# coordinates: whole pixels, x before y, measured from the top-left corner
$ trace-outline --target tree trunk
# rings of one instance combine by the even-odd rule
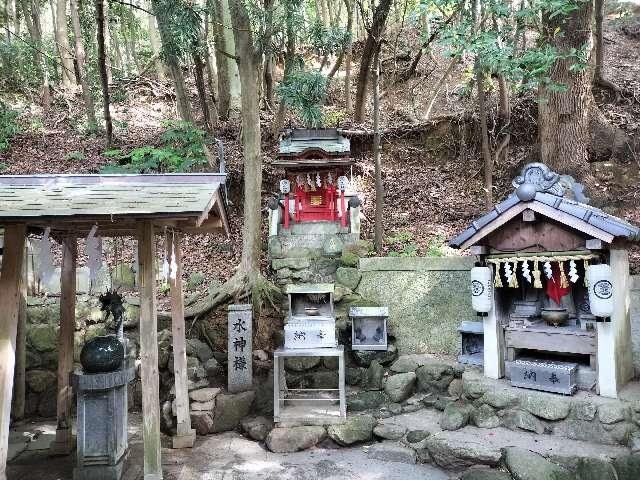
[[[161,46],[155,16],[148,13],[147,17],[149,37],[150,43],[154,57],[155,68],[157,77],[159,81],[164,81],[166,76],[163,63],[161,59]]]
[[[243,175],[244,179],[244,210],[242,258],[240,268],[247,276],[251,284],[259,276],[260,258],[260,246],[262,167],[261,136],[258,87],[261,56],[256,51],[253,40],[250,21],[243,0],[229,0],[233,29],[238,57],[237,61],[242,91],[242,106],[241,110],[242,120],[242,132],[244,167]]]
[[[274,102],[274,69],[275,61],[273,52],[268,49],[264,52],[263,81],[265,107],[270,110],[273,110]],[[271,37],[273,30],[273,0],[263,0],[265,15],[265,36],[263,43],[268,46],[271,41]]]
[[[214,127],[217,119],[217,115],[208,97],[206,90],[204,71],[205,71],[205,66],[200,55],[200,50],[199,45],[195,45],[192,52],[192,56],[194,60],[194,70],[196,85],[206,127],[209,132],[213,132]]]
[[[193,123],[193,116],[182,70],[179,64],[179,61],[174,52],[166,52],[163,56],[173,82],[176,96],[177,111],[180,118],[184,121]],[[152,0],[152,6],[158,22],[160,37],[162,45],[170,45],[172,42],[171,36],[172,34],[161,14],[164,8],[160,3],[161,0]]]
[[[286,34],[287,42],[286,46],[285,65],[283,77],[283,82],[287,80],[294,67],[295,55],[295,46],[296,34],[292,19],[288,16],[286,20]],[[278,109],[275,117],[271,134],[273,138],[277,138],[283,128],[285,119],[286,109],[286,102],[281,98]],[[295,8],[296,2],[287,1],[287,11],[290,12]]]
[[[345,53],[345,75],[344,84],[345,110],[350,113],[352,109],[351,90],[351,83],[352,55],[354,31],[354,6],[355,8],[354,0],[345,0],[345,5],[347,10],[348,20],[347,22],[348,30],[351,34]]]
[[[105,126],[108,148],[113,144],[113,129],[110,111],[110,102],[109,85],[107,73],[105,39],[105,15],[104,0],[95,0],[97,31],[98,61],[98,69],[100,77],[103,100],[103,117],[105,122]]]
[[[226,50],[226,44],[224,35],[223,12],[223,0],[209,0],[209,8],[211,12],[213,27],[215,56],[217,71],[217,83],[218,113],[221,119],[228,119],[231,102],[231,97],[229,77],[229,59],[223,54]]]
[[[484,178],[485,200],[485,209],[490,210],[493,206],[493,200],[492,196],[493,184],[493,159],[489,147],[486,100],[484,85],[484,73],[480,66],[480,59],[476,57],[474,69],[475,69],[475,81],[477,89],[480,124],[481,128],[481,134],[482,152],[484,160]],[[474,0],[473,15],[473,20],[477,30],[480,31],[481,8],[481,4],[480,0]]]
[[[93,99],[89,85],[85,67],[86,57],[83,42],[77,0],[70,0],[71,15],[74,34],[74,43],[76,59],[85,106],[87,118],[90,129],[94,129],[97,124]]]
[[[117,29],[114,24],[113,28],[109,28],[108,32],[110,35],[110,39],[112,48],[113,48],[115,68],[117,70],[117,74],[121,76],[125,74],[125,64],[124,60],[120,46],[120,42]]]
[[[612,91],[616,94],[616,98],[620,96],[620,88],[615,84],[605,77],[603,70],[604,56],[604,47],[605,49],[603,30],[604,10],[605,0],[595,0],[594,6],[595,14],[595,29],[596,33],[595,38],[595,66],[594,81],[596,85],[606,88]]]
[[[379,92],[380,62],[380,54],[381,44],[379,44],[375,54],[374,63],[373,90],[373,127],[374,131],[373,146],[373,150],[375,169],[375,211],[374,242],[375,250],[378,255],[382,255],[383,243],[383,234],[384,230],[383,221],[384,197],[384,191],[382,179],[382,171],[380,145],[379,110],[380,97]]]
[[[593,70],[589,67],[576,71],[570,71],[570,67],[577,61],[573,58],[561,58],[573,49],[580,51],[586,47],[590,53],[593,45],[591,24],[593,9],[593,2],[578,2],[578,9],[566,16],[558,15],[552,18],[547,13],[543,13],[543,32],[547,41],[556,48],[561,57],[555,61],[549,72],[551,83],[564,85],[565,90],[539,88],[538,117],[541,160],[556,171],[573,174],[583,171],[587,164],[588,156],[589,123],[590,111],[593,105],[591,89]]]
[[[392,2],[391,0],[381,0],[374,12],[372,25],[366,40],[361,60],[356,93],[354,117],[355,122],[361,123],[364,118],[366,102],[366,96],[369,80],[369,76],[371,65],[378,43],[380,40]]]
[[[438,96],[443,87],[455,68],[458,63],[459,63],[460,59],[459,57],[455,57],[451,59],[451,60],[445,72],[440,79],[435,85],[430,98],[426,111],[424,115],[424,121],[429,120],[433,107]]]
[[[67,20],[66,8],[67,6],[67,0],[56,0],[56,7],[55,38],[59,49],[63,68],[62,77],[64,85],[69,86],[74,83],[75,79],[73,59],[68,41]]]
[[[236,55],[236,48],[235,44],[234,33],[231,27],[232,23],[230,12],[229,0],[219,0],[220,4],[222,8],[221,12],[222,26],[222,36],[224,43],[223,52],[228,55],[221,54],[222,60],[227,61],[227,69],[230,99],[229,108],[236,111],[240,111],[241,93],[241,82],[239,76],[239,68],[236,62],[232,57]]]
[[[42,32],[39,3],[35,0],[20,0],[21,7],[30,36],[36,48],[34,52],[34,57],[41,73],[42,89],[42,93],[41,91],[44,112],[48,112],[51,102],[49,78],[48,70],[42,52],[43,47],[42,42]]]

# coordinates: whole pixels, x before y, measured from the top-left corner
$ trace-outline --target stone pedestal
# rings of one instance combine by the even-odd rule
[[[85,374],[77,371],[72,374],[72,383],[77,395],[77,464],[73,476],[74,480],[120,480],[128,448],[127,384],[134,378],[134,368],[126,368],[115,372],[96,374]]]

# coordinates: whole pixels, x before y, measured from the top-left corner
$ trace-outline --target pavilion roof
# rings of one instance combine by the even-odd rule
[[[94,225],[98,225],[98,236],[122,236],[135,235],[140,220],[153,220],[156,227],[171,227],[191,233],[202,233],[218,231],[228,232],[228,222],[221,190],[226,178],[225,174],[144,174],[34,175],[0,176],[0,223],[26,223],[30,230],[41,230],[49,226],[53,234],[73,234],[83,237]]]
[[[350,157],[351,150],[349,139],[341,134],[338,129],[289,129],[284,132],[279,144],[279,158],[274,161],[274,165],[286,168],[346,165],[350,165],[353,161]]]

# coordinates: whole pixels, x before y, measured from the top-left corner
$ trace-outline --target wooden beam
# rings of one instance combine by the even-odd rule
[[[503,213],[494,220],[481,228],[471,237],[463,243],[460,247],[462,251],[479,241],[498,228],[503,225],[530,206],[530,202],[528,203],[520,203],[515,205]]]
[[[191,427],[188,392],[186,344],[183,294],[182,267],[181,236],[179,232],[174,233],[168,232],[166,237],[167,255],[168,260],[175,256],[176,272],[172,272],[170,282],[173,348],[174,362],[175,397],[177,416],[177,434],[172,440],[173,448],[190,448],[194,445],[196,433]]]
[[[588,249],[593,250],[602,250],[603,248],[603,242],[599,239],[591,238],[593,239],[587,239],[585,243],[585,247]]]
[[[77,245],[76,237],[65,237],[62,243],[63,255],[61,273],[60,326],[58,341],[58,362],[57,383],[58,387],[57,404],[57,420],[56,437],[50,448],[50,455],[67,455],[73,451],[74,445],[72,431],[72,408],[73,394],[70,382],[70,374],[73,368],[76,293]]]
[[[144,453],[144,480],[162,480],[160,430],[159,389],[156,301],[155,274],[155,256],[154,227],[152,221],[145,221],[140,224],[138,232],[138,250],[140,286],[140,342],[142,393]]]
[[[22,277],[22,267],[26,237],[26,226],[22,224],[5,225],[4,240],[4,245],[0,278],[0,480],[6,480],[6,465],[8,453],[8,442],[10,423],[10,414],[14,376],[16,340]]]

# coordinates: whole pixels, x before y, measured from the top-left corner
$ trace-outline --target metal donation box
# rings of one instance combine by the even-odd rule
[[[349,311],[349,316],[352,321],[352,350],[387,350],[387,329],[388,307],[351,307]]]
[[[333,300],[334,284],[304,284],[302,285],[289,285],[286,290],[289,303],[289,314],[284,328],[285,338],[285,348],[290,349],[336,347],[337,343],[335,335],[335,322]]]

